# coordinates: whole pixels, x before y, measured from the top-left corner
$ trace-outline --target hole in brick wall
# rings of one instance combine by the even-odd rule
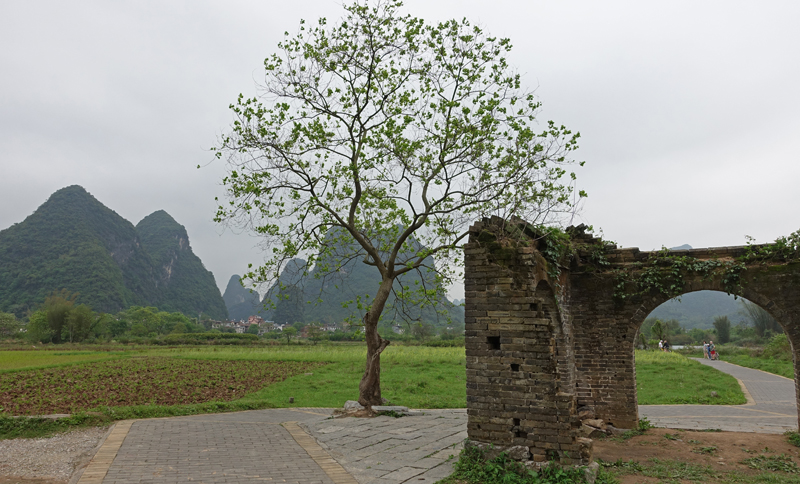
[[[512,431],[515,438],[527,438],[527,432],[526,432],[520,428],[521,423],[521,419],[516,418],[514,419],[513,420],[513,426]]]
[[[498,336],[491,336],[487,337],[487,343],[489,347],[489,349],[494,350],[499,350],[500,348],[500,337]]]
[[[531,303],[530,306],[530,311],[538,312],[539,309],[539,305],[536,303]]]
[[[510,367],[511,367],[511,371],[515,372],[519,371],[520,367],[520,365],[518,364],[511,364]]]

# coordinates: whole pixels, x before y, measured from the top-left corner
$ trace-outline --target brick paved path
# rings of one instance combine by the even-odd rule
[[[357,482],[341,470],[339,477],[330,471],[330,466],[313,457],[313,450],[300,445],[287,426],[281,426],[282,422],[315,422],[329,417],[330,409],[276,409],[268,410],[142,420],[133,422],[106,470],[99,473],[90,464],[79,482],[111,484],[200,482],[205,483],[233,483],[256,482],[309,484],[336,484]]]
[[[639,405],[639,416],[647,417],[654,425],[672,428],[716,428],[729,431],[772,433],[781,433],[798,427],[798,418],[794,381],[758,370],[746,368],[720,361],[712,361],[700,358],[696,358],[700,363],[714,367],[739,379],[749,392],[753,402],[746,405],[727,406],[711,405]]]

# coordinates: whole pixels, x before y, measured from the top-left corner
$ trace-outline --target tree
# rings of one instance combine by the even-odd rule
[[[778,322],[765,310],[759,306],[751,302],[744,300],[740,300],[741,312],[753,326],[756,334],[760,337],[764,337],[768,330],[775,333],[779,333],[783,332],[782,328]]]
[[[251,324],[248,328],[246,332],[249,334],[251,334],[258,335],[259,331],[259,326],[256,324]]]
[[[511,41],[490,36],[466,20],[427,25],[422,19],[399,15],[400,0],[384,0],[374,6],[358,3],[346,5],[344,19],[330,27],[324,18],[311,29],[302,20],[297,34],[278,44],[280,52],[265,59],[266,78],[256,98],[240,96],[232,108],[236,121],[213,151],[228,162],[229,174],[224,178],[229,202],[220,204],[214,220],[249,229],[261,236],[271,255],[265,263],[243,276],[255,285],[278,280],[282,266],[295,257],[306,257],[305,272],[314,267],[316,274],[334,274],[352,260],[362,261],[380,274],[380,283],[353,302],[362,310],[368,361],[359,387],[359,402],[366,406],[380,404],[380,356],[389,343],[378,334],[378,323],[391,293],[399,305],[410,307],[434,306],[461,270],[456,263],[472,221],[494,215],[507,219],[521,218],[537,228],[555,222],[585,194],[574,189],[575,175],[566,171],[580,135],[550,121],[540,129],[535,126],[539,102],[521,83],[521,77],[509,67],[504,56],[511,50]]]
[[[19,337],[21,325],[14,314],[10,313],[0,312],[0,337],[7,338]]]
[[[722,344],[726,343],[730,341],[730,336],[731,324],[727,316],[716,316],[713,321],[713,325],[716,330],[718,342]]]
[[[306,331],[307,336],[310,341],[315,345],[321,340],[322,340],[324,335],[322,330],[319,326],[315,324],[310,324],[312,325],[307,326]]]
[[[663,323],[659,320],[657,318],[650,328],[651,335],[655,338],[659,340],[666,339],[667,335],[667,331]]]
[[[87,305],[81,304],[71,309],[66,318],[63,330],[71,343],[83,341],[90,333],[95,322],[98,321],[93,312]]]
[[[424,341],[430,338],[434,334],[434,330],[433,326],[429,323],[424,322],[420,322],[413,325],[412,329],[412,333],[415,338],[419,340]]]
[[[79,294],[72,294],[65,290],[58,292],[54,292],[45,299],[44,308],[48,324],[51,331],[52,339],[52,343],[60,343],[62,339],[62,333],[67,322],[68,317],[73,308],[75,300]]]
[[[48,322],[47,313],[43,308],[30,314],[26,329],[26,338],[33,343],[47,343],[51,341],[53,337],[53,333]]]
[[[292,337],[296,336],[298,332],[299,331],[295,328],[291,326],[287,326],[282,330],[282,334],[286,337],[287,341],[287,344],[289,344]]]

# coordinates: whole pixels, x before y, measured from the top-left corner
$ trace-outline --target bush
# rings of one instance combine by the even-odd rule
[[[785,333],[774,335],[769,343],[764,348],[762,355],[765,357],[783,360],[791,360],[792,358],[791,346]]]
[[[423,346],[432,347],[465,347],[465,340],[462,338],[458,339],[447,339],[431,340],[424,343]]]
[[[161,339],[153,342],[155,344],[180,345],[185,344],[236,345],[257,344],[259,340],[258,336],[251,334],[225,333],[186,333],[182,334],[170,334],[165,336]]]

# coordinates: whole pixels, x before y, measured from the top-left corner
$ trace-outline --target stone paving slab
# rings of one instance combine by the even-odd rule
[[[345,418],[308,422],[304,424],[308,432],[351,474],[362,484],[433,483],[451,474],[453,464],[458,455],[467,436],[466,430],[467,416],[465,409],[450,410],[420,410],[422,415],[398,418],[383,416],[369,419]]]

